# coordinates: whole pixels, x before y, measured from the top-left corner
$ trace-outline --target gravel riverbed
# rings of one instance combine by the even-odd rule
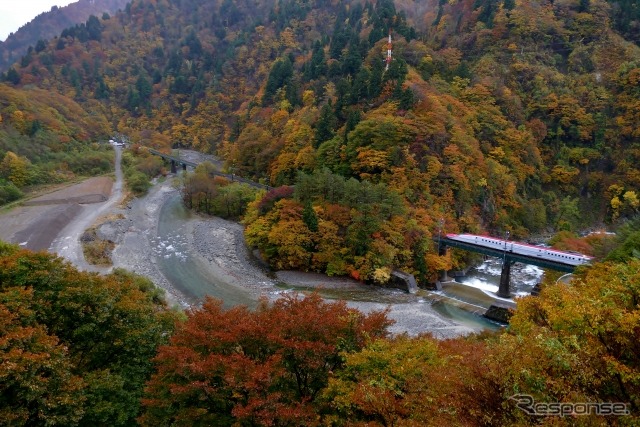
[[[207,274],[231,286],[238,287],[249,293],[257,301],[261,296],[272,300],[287,292],[304,292],[316,289],[320,291],[328,289],[357,292],[361,294],[377,291],[350,278],[327,277],[321,274],[292,271],[270,272],[255,259],[245,244],[242,224],[218,218],[193,215],[184,228],[187,256],[195,258],[199,267],[205,270]],[[153,249],[156,243],[158,222],[162,205],[177,193],[170,180],[154,185],[147,196],[131,201],[126,208],[120,210],[121,218],[105,222],[99,229],[102,237],[114,240],[117,245],[113,255],[114,267],[121,267],[150,278],[154,283],[165,290],[169,303],[186,308],[199,303],[181,293],[163,274],[157,263],[157,254]],[[389,317],[396,322],[390,329],[392,333],[406,333],[414,335],[427,332],[444,339],[476,332],[480,329],[447,319],[435,312],[427,299],[412,295],[396,292],[393,303],[377,302],[370,300],[347,300],[347,304],[364,312],[389,309]]]
[[[187,308],[191,306],[191,302],[168,281],[157,265],[156,257],[153,251],[152,240],[157,235],[157,227],[160,210],[165,202],[178,191],[172,187],[172,183],[168,180],[161,183],[156,184],[145,197],[133,200],[124,208],[118,212],[122,218],[103,223],[99,228],[99,234],[101,238],[114,241],[117,245],[112,255],[113,268],[124,268],[146,277],[153,281],[156,285],[165,290],[167,300],[169,304]]]
[[[263,296],[273,301],[284,293],[317,291],[326,298],[346,300],[349,306],[365,312],[388,309],[390,318],[397,322],[390,328],[393,333],[406,333],[413,335],[428,332],[439,338],[447,338],[480,331],[480,326],[460,323],[440,315],[431,306],[431,301],[423,296],[406,294],[399,291],[380,290],[348,278],[329,277],[321,274],[292,271],[271,272],[257,260],[246,246],[241,224],[219,218],[193,215],[181,224],[174,240],[165,242],[159,235],[159,221],[163,207],[177,196],[178,191],[173,184],[172,177],[155,183],[146,196],[121,204],[113,194],[109,201],[98,204],[83,205],[86,210],[100,216],[94,223],[99,238],[112,241],[117,245],[112,255],[113,268],[96,267],[80,261],[77,256],[71,257],[63,250],[59,254],[72,262],[80,269],[107,273],[116,268],[123,268],[148,278],[165,291],[169,305],[185,308],[199,305],[202,299],[183,293],[184,281],[169,280],[160,265],[166,256],[177,256],[194,261],[193,267],[199,270],[206,278],[212,278],[228,287],[236,288],[250,300],[256,302]],[[49,251],[71,239],[75,242],[90,224],[85,225],[90,215],[65,216],[63,225],[55,223],[56,216],[52,214],[52,207],[59,210],[62,205],[21,207],[0,213],[0,238],[35,250],[47,248],[54,241]],[[75,197],[88,191],[85,183],[63,190]],[[181,155],[194,160],[201,160],[194,151],[181,150]],[[64,231],[73,224],[84,229],[68,235]],[[179,255],[175,250],[169,254],[166,249],[174,244],[181,247]]]

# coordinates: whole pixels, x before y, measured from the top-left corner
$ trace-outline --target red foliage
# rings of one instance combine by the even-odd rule
[[[260,202],[258,206],[259,211],[264,214],[270,210],[276,202],[282,199],[287,199],[292,197],[294,192],[294,187],[285,185],[273,189],[266,193]]]
[[[305,298],[285,297],[270,305],[264,300],[256,312],[251,312],[245,306],[224,310],[221,301],[207,299],[201,309],[193,310],[167,346],[161,347],[155,360],[157,372],[148,384],[143,402],[147,412],[139,419],[143,425],[165,425],[171,420],[180,420],[179,424],[218,425],[229,425],[235,422],[256,425],[313,425],[316,421],[314,402],[320,391],[326,386],[330,373],[344,364],[340,352],[360,350],[371,339],[386,336],[386,329],[390,324],[385,312],[377,312],[367,315],[348,308],[344,302],[326,304],[317,294]]]
[[[227,178],[218,176],[214,176],[213,181],[213,183],[215,186],[222,187],[229,185],[231,183]]]

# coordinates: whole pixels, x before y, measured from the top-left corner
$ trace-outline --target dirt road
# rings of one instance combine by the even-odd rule
[[[113,191],[113,179],[108,176],[90,178],[78,184],[68,185],[38,197],[26,200],[22,203],[8,210],[0,210],[0,240],[18,244],[22,247],[35,251],[42,250],[51,250],[54,241],[67,226],[81,216],[98,209],[111,197],[116,199],[120,198],[121,190]]]
[[[107,213],[121,201],[123,194],[123,175],[121,167],[122,148],[118,146],[114,146],[115,154],[115,174],[116,180],[113,186],[111,194],[106,202],[81,205],[81,210],[74,220],[69,222],[60,232],[49,248],[49,252],[56,253],[60,256],[68,260],[78,268],[85,271],[91,271],[104,272],[110,269],[105,267],[98,267],[89,263],[85,260],[80,239],[83,233],[102,215]]]

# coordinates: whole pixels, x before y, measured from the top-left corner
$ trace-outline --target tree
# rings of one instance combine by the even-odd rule
[[[36,44],[35,49],[36,53],[39,53],[45,50],[46,48],[46,43],[44,40],[40,39],[39,39]]]
[[[13,182],[4,180],[5,179],[0,179],[0,205],[8,203],[23,197],[23,193],[17,188]]]
[[[132,113],[137,113],[141,102],[140,93],[133,87],[129,85],[127,96],[127,109]]]
[[[322,107],[319,119],[316,123],[315,130],[315,142],[314,146],[318,147],[321,143],[330,139],[333,137],[334,130],[337,121],[333,112],[333,110],[329,104],[326,104]]]
[[[9,300],[0,304],[0,396],[0,425],[76,425],[83,415],[85,398],[82,392],[85,384],[81,377],[72,373],[73,364],[64,345],[60,344],[58,338],[48,334],[46,327],[36,322],[36,314],[29,306],[33,298],[33,289],[15,289],[11,295],[1,294]]]
[[[633,259],[621,264],[608,263],[595,265],[580,274],[569,285],[561,282],[544,286],[539,297],[524,297],[518,304],[518,308],[511,319],[509,333],[500,337],[486,363],[487,370],[506,400],[515,392],[530,395],[538,402],[624,402],[631,415],[619,419],[625,425],[635,425],[638,421],[638,407],[640,403],[640,349],[637,342],[640,324],[637,300],[640,293],[640,260]],[[513,425],[527,418],[511,401],[503,408],[506,418],[502,420],[502,425]],[[584,425],[594,424],[598,417],[593,415],[584,417]]]
[[[327,69],[324,53],[324,49],[319,40],[314,43],[312,56],[310,62],[306,65],[304,77],[308,80],[312,80],[317,79],[325,74]]]
[[[381,61],[374,61],[369,79],[368,92],[369,99],[375,99],[380,95],[382,91],[382,87],[384,68]]]
[[[318,232],[318,220],[312,205],[310,201],[305,204],[302,216],[304,223],[306,224],[310,231],[314,232]]]
[[[579,2],[579,6],[578,11],[581,12],[589,12],[591,0],[580,0]]]
[[[86,22],[86,28],[88,35],[88,39],[93,40],[100,41],[101,37],[101,33],[103,29],[102,25],[97,17],[92,14]]]
[[[278,89],[289,83],[293,75],[293,66],[288,57],[276,61],[270,71],[262,99],[263,105],[268,105],[272,100]]]
[[[572,230],[577,222],[581,216],[580,210],[578,206],[578,198],[572,198],[567,196],[560,202],[556,218],[556,228],[566,230]]]
[[[139,101],[140,105],[146,108],[150,107],[150,102],[152,91],[152,87],[150,83],[144,75],[140,75],[136,82],[136,89],[139,96]]]
[[[410,338],[403,336],[388,340],[380,340],[373,342],[360,352],[345,355],[345,366],[333,376],[323,394],[323,399],[327,404],[325,420],[326,425],[411,426],[473,425],[488,425],[482,422],[490,419],[493,409],[495,392],[482,383],[482,359],[487,356],[486,347],[483,343],[460,339],[442,343],[431,337]]]
[[[336,419],[353,422],[369,420],[377,426],[386,426],[399,425],[402,419],[411,417],[424,410],[425,403],[430,400],[429,389],[436,385],[425,381],[425,375],[432,369],[443,369],[442,362],[438,357],[435,342],[430,337],[414,341],[405,337],[392,341],[376,341],[360,352],[346,356],[346,367],[333,377],[323,395],[334,411]],[[446,423],[441,418],[437,421]]]
[[[172,331],[176,317],[167,307],[153,284],[148,280],[120,271],[105,277],[78,271],[65,261],[45,252],[33,253],[14,246],[0,243],[0,305],[4,304],[10,314],[4,314],[8,322],[18,322],[3,334],[15,335],[19,329],[24,333],[21,338],[34,354],[19,356],[11,351],[28,348],[20,345],[18,340],[8,341],[0,349],[4,359],[23,360],[26,366],[13,370],[14,387],[3,391],[0,401],[7,405],[13,405],[6,397],[17,393],[14,398],[23,402],[33,400],[33,407],[28,408],[35,422],[44,424],[34,414],[52,414],[52,423],[56,423],[55,414],[59,412],[62,425],[75,425],[77,420],[82,425],[130,425],[138,414],[140,398],[144,383],[151,373],[151,359],[160,343],[164,343]],[[56,398],[51,393],[55,388],[59,384]]]
[[[366,315],[346,307],[346,303],[326,303],[317,294],[306,297],[288,296],[270,304],[263,300],[255,313],[242,306],[223,311],[222,302],[207,298],[200,309],[194,309],[187,313],[188,319],[179,328],[167,346],[161,347],[155,362],[158,371],[148,383],[144,403],[146,410],[140,421],[142,425],[164,425],[170,422],[186,425],[314,425],[316,402],[331,373],[343,365],[342,352],[351,353],[364,347],[369,339],[385,336],[389,322],[382,311]]]
[[[12,67],[7,71],[6,78],[6,80],[14,85],[16,85],[20,83],[21,78],[19,73]]]
[[[28,178],[28,167],[29,163],[27,159],[17,156],[14,152],[8,151],[0,164],[0,176],[11,181],[15,186],[20,187],[24,186],[27,182]]]

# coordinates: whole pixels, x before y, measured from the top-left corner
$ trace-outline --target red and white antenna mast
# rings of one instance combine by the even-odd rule
[[[389,29],[388,41],[387,50],[386,65],[385,70],[386,72],[389,68],[392,58],[392,46],[391,29]]]

